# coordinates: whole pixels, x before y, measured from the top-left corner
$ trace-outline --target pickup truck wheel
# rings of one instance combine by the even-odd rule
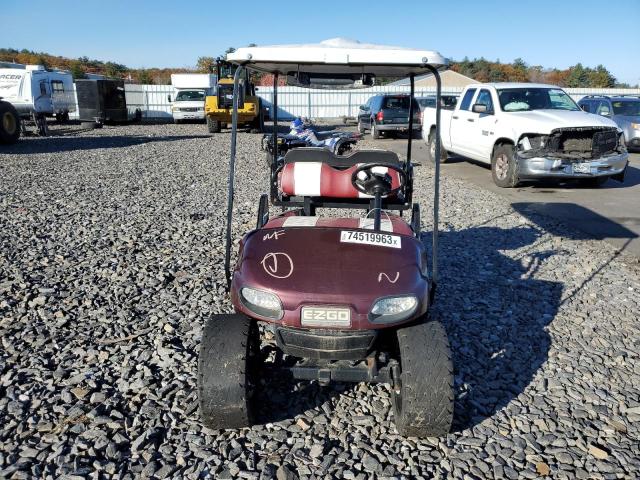
[[[435,128],[430,133],[428,139],[428,150],[429,160],[435,164],[436,148],[436,141]],[[445,163],[448,158],[447,151],[442,147],[442,143],[441,141],[440,159],[440,163]]]
[[[0,102],[0,144],[12,144],[16,142],[20,136],[21,124],[17,111],[13,105],[7,102]]]
[[[257,323],[248,317],[236,314],[212,315],[207,322],[203,331],[198,361],[198,393],[201,419],[205,426],[215,429],[240,428],[250,426],[253,419],[253,411],[251,399],[256,379],[257,359],[259,355],[259,333]]]
[[[372,139],[380,139],[381,137],[381,135],[376,126],[374,122],[372,122],[371,127],[371,131],[370,131]]]
[[[517,163],[514,157],[514,153],[513,146],[509,144],[495,146],[491,161],[491,167],[493,180],[496,185],[505,188],[514,188],[519,184],[519,180],[517,172]]]
[[[445,329],[439,321],[429,321],[398,329],[396,334],[400,356],[401,368],[399,389],[392,391],[392,403],[396,427],[400,435],[420,437],[437,437],[445,435],[449,432],[453,419],[454,403],[453,380],[453,367],[450,347]]]

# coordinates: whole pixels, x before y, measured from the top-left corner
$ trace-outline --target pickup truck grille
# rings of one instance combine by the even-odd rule
[[[616,128],[610,127],[577,127],[573,128],[554,129],[546,139],[542,147],[521,150],[517,153],[524,157],[533,157],[541,155],[570,160],[581,160],[599,158],[605,155],[615,153],[618,149],[618,134]]]
[[[553,130],[548,149],[569,156],[575,156],[579,158],[597,158],[607,153],[614,151],[617,145],[617,132],[615,128],[595,128],[589,127],[585,128],[578,127],[574,128],[568,128]]]

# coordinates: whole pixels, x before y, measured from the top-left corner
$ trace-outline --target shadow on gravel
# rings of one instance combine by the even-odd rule
[[[542,250],[533,246],[542,233],[534,227],[519,227],[508,229],[480,226],[459,231],[441,232],[440,254],[441,276],[432,315],[445,325],[451,342],[455,375],[456,398],[453,431],[459,431],[471,428],[505,407],[525,390],[538,370],[547,359],[550,346],[550,337],[544,329],[555,317],[561,300],[562,283],[532,278],[542,262],[560,252],[554,249]],[[515,258],[507,256],[503,251],[531,248]],[[430,235],[424,235],[422,240],[430,244]]]
[[[15,155],[24,154],[57,153],[70,151],[99,149],[110,148],[122,148],[154,142],[167,142],[203,138],[209,138],[204,134],[202,135],[183,135],[161,136],[82,136],[84,137],[60,136],[40,137],[18,142],[7,149],[2,151],[2,153]]]
[[[479,226],[460,231],[442,232],[440,258],[442,274],[432,314],[445,324],[452,347],[455,376],[456,400],[453,431],[459,431],[471,428],[504,408],[525,390],[547,358],[551,341],[545,328],[554,318],[562,303],[573,297],[600,271],[622,252],[623,248],[615,253],[562,301],[564,283],[533,278],[541,265],[555,255],[565,255],[564,251],[554,248],[544,249],[544,244],[535,245],[543,232],[576,240],[600,239],[613,237],[631,239],[637,236],[634,232],[589,210],[574,204],[541,204],[524,202],[511,205],[515,210],[536,225],[503,229],[485,226]],[[557,220],[540,214],[556,208],[570,208],[576,217],[599,222],[602,233],[572,230],[560,225]],[[517,256],[509,256],[503,252],[519,249]],[[430,244],[430,235],[424,235],[423,240]]]

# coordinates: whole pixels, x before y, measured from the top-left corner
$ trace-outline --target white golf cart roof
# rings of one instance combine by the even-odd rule
[[[361,43],[357,41],[339,38],[334,38],[315,44],[261,46],[239,48],[234,52],[227,54],[227,60],[236,64],[243,65],[251,69],[271,73],[285,74],[302,70],[306,72],[322,74],[371,74],[382,77],[405,77],[411,74],[420,75],[430,72],[427,65],[442,71],[448,67],[448,60],[435,51]]]

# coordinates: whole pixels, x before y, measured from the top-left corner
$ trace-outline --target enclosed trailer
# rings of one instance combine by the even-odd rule
[[[80,122],[90,122],[95,126],[99,127],[106,123],[125,123],[131,120],[139,120],[142,112],[138,109],[131,115],[126,103],[125,89],[123,80],[110,79],[83,79],[76,81],[76,91],[78,103],[79,116]]]

